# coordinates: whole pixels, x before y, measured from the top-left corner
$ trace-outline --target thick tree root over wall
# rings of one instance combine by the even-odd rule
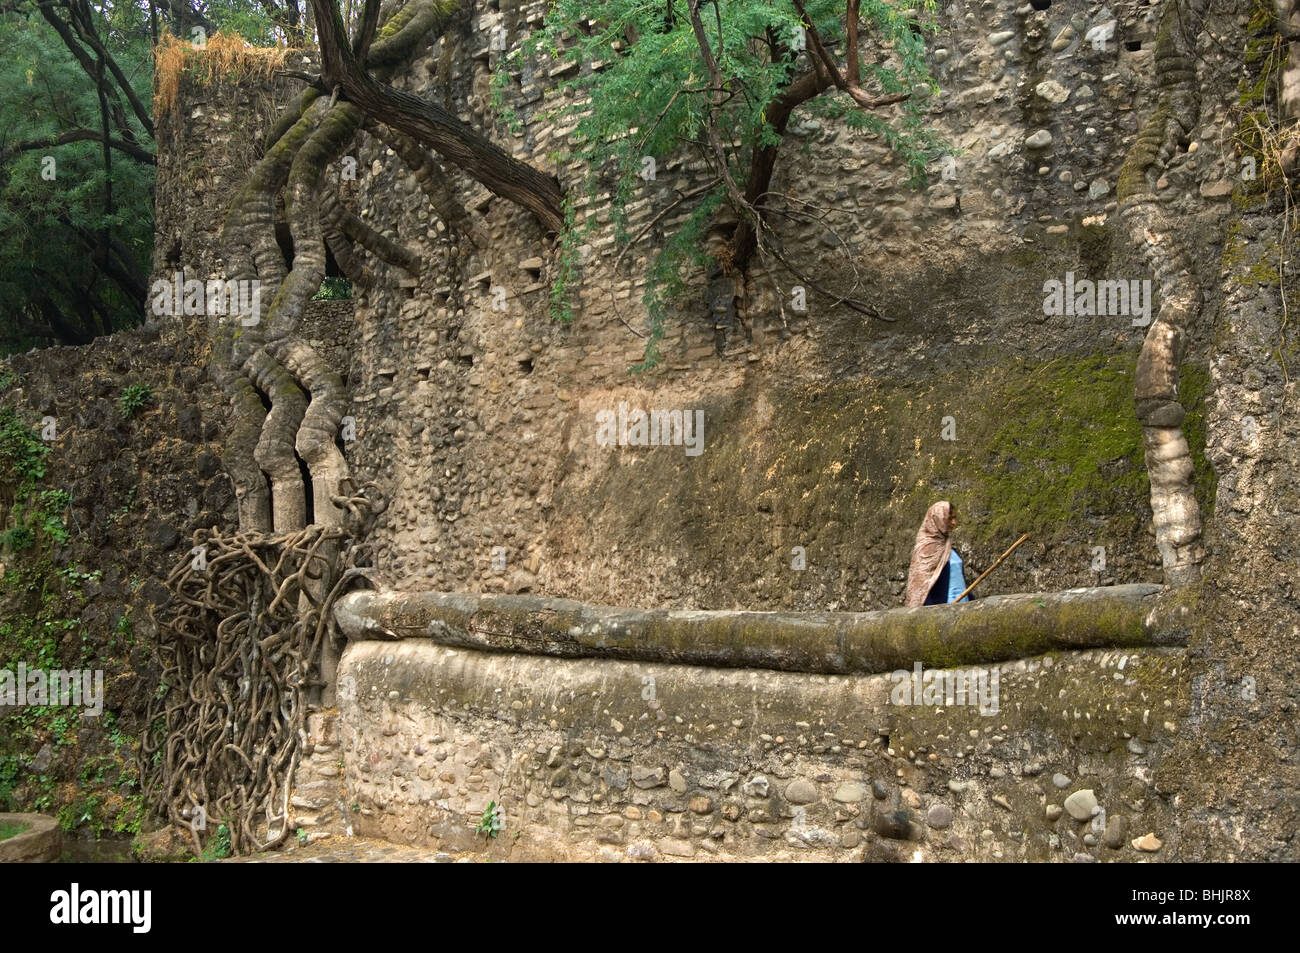
[[[358,529],[350,520],[337,527],[314,525],[290,534],[240,533],[225,537],[214,530],[197,532],[192,543],[198,551],[186,555],[166,581],[172,597],[152,615],[160,633],[157,649],[163,672],[161,691],[152,703],[147,734],[141,746],[141,771],[148,796],[160,815],[191,837],[196,853],[221,824],[227,827],[232,851],[242,853],[275,847],[289,835],[289,798],[302,744],[311,688],[322,686],[318,665],[326,639],[333,638],[332,604],[366,569],[339,566],[342,543]],[[372,502],[364,494],[335,499],[351,516],[364,520]],[[337,579],[322,598],[321,580]],[[359,549],[348,549],[341,560],[347,564]]]
[[[635,609],[599,606],[571,600],[523,596],[425,592],[353,592],[339,599],[333,610],[342,632],[353,641],[417,638],[451,646],[497,652],[679,663],[712,667],[748,667],[814,673],[878,673],[915,666],[948,667],[1023,658],[1051,651],[1178,644],[1183,635],[1152,612],[1162,586],[1136,584],[1052,593],[1001,595],[956,605],[863,612],[814,613]]]

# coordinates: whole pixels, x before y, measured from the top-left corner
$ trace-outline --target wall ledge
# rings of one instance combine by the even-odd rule
[[[929,667],[949,667],[1023,658],[1052,651],[1181,644],[1181,635],[1165,632],[1154,611],[1162,586],[1147,583],[1052,592],[1000,595],[956,605],[859,612],[804,613],[779,611],[640,609],[594,605],[573,600],[519,595],[396,591],[347,593],[335,604],[335,618],[350,641],[420,638],[455,647],[569,658],[600,658],[732,668],[759,668],[824,674],[877,673],[910,668],[917,662]]]

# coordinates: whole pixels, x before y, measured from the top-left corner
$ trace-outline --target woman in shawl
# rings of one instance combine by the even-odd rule
[[[907,583],[905,605],[909,607],[953,602],[966,588],[961,557],[952,546],[949,536],[957,524],[956,509],[947,501],[940,501],[930,507],[917,534],[912,553]],[[970,601],[967,595],[961,601]]]

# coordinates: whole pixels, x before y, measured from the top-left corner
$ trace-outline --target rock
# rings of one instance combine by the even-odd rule
[[[52,763],[53,759],[53,750],[48,743],[42,746],[34,757],[30,764],[31,772],[38,773],[46,771]]]
[[[840,843],[841,848],[850,849],[857,847],[861,840],[861,835],[855,830],[850,829],[841,834]]]
[[[1015,32],[1010,30],[996,32],[988,36],[988,40],[991,45],[996,47],[1006,43],[1015,37]]]
[[[873,819],[873,829],[880,836],[892,839],[901,840],[909,839],[911,832],[911,820],[907,811],[903,810],[899,810],[891,812],[879,814]]]
[[[769,790],[769,781],[764,775],[755,775],[751,780],[747,782],[742,786],[742,790],[745,795],[753,797],[767,797]]]
[[[1012,806],[1006,797],[1002,795],[995,795],[990,799],[996,804],[1008,810],[1013,810]]]
[[[1082,789],[1070,795],[1064,803],[1064,808],[1076,821],[1085,821],[1090,820],[1094,813],[1094,809],[1098,807],[1098,802],[1092,789]]]
[[[1228,179],[1221,179],[1215,182],[1201,184],[1199,191],[1201,196],[1207,198],[1225,198],[1231,195],[1234,189],[1234,185],[1232,181]]]
[[[833,795],[834,800],[841,803],[855,803],[864,799],[868,793],[866,787],[862,782],[852,781],[846,781],[839,785]]]
[[[1073,854],[1072,862],[1077,863],[1094,863],[1095,859],[1092,855],[1081,852]]]
[[[1032,149],[1044,149],[1051,145],[1053,138],[1051,134],[1045,129],[1040,129],[1035,132],[1026,138],[1025,143],[1026,147]]]
[[[1071,779],[1063,774],[1059,773],[1054,774],[1052,779],[1054,786],[1059,789],[1063,789],[1069,785]]]
[[[1121,848],[1126,838],[1128,827],[1127,818],[1121,815],[1116,815],[1108,818],[1103,836],[1103,841],[1107,847],[1114,849]]]
[[[882,781],[878,779],[872,782],[872,792],[874,797],[879,800],[885,800],[888,796],[889,790],[887,785]]]
[[[941,64],[947,61],[951,55],[949,50],[943,47],[939,47],[934,50],[932,54],[933,61],[937,64]]]
[[[950,780],[946,783],[948,788],[951,793],[958,794],[962,793],[968,790],[971,782],[965,781]]]
[[[1038,84],[1035,88],[1035,94],[1041,98],[1053,104],[1059,104],[1065,102],[1070,95],[1070,91],[1060,83],[1049,79]]]
[[[688,806],[692,812],[703,815],[712,812],[712,801],[710,797],[699,795],[690,799]]]
[[[952,808],[945,803],[935,803],[929,810],[926,816],[926,822],[932,829],[946,829],[951,825],[954,815]]]
[[[602,765],[601,774],[602,780],[613,789],[618,790],[626,790],[629,779],[629,772],[625,769],[615,767],[608,764]]]
[[[1072,26],[1066,25],[1057,35],[1051,43],[1051,50],[1054,52],[1061,52],[1070,46],[1074,41],[1077,35],[1075,30]]]
[[[687,788],[687,783],[684,776],[679,769],[674,768],[669,772],[668,779],[668,784],[673,791],[678,794],[684,794]]]
[[[1091,833],[1089,833],[1084,836],[1083,840],[1085,845],[1091,847],[1095,847],[1098,842],[1096,835]]]
[[[629,775],[633,784],[639,788],[646,789],[662,786],[665,782],[665,774],[662,767],[650,768],[639,766],[633,766],[629,771]]]
[[[637,860],[654,861],[656,854],[655,850],[651,845],[638,843],[627,846],[627,855],[631,858]]]
[[[908,807],[919,810],[921,802],[920,795],[914,790],[909,788],[902,791],[902,800]]]
[[[146,524],[145,537],[148,542],[160,549],[169,550],[175,546],[180,540],[180,533],[172,526],[158,519],[152,519]]]
[[[1104,179],[1094,179],[1088,186],[1088,196],[1090,200],[1096,200],[1108,194],[1111,188],[1110,184]]]
[[[659,843],[659,850],[666,855],[682,857],[693,857],[695,853],[695,848],[691,842],[683,839],[671,838],[664,838]]]
[[[1049,822],[1053,822],[1060,818],[1063,812],[1061,805],[1051,804],[1046,805],[1046,817]]]
[[[1156,837],[1153,832],[1131,841],[1132,846],[1139,851],[1148,852],[1155,852],[1161,849],[1163,842]]]
[[[198,475],[201,479],[207,479],[215,475],[220,470],[220,460],[217,455],[207,450],[199,452],[196,461],[196,468]]]
[[[807,804],[819,800],[819,794],[815,785],[811,782],[804,779],[797,779],[789,784],[785,790],[785,797],[792,804]]]
[[[1127,750],[1134,755],[1141,755],[1145,753],[1145,748],[1139,740],[1135,738],[1131,738],[1127,743]]]

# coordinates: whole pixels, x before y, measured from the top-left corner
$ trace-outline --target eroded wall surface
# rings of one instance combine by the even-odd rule
[[[777,188],[836,210],[835,225],[786,235],[806,266],[843,279],[842,241],[887,323],[869,321],[810,294],[807,313],[780,309],[770,290],[748,325],[719,319],[704,283],[669,324],[661,367],[638,377],[626,372],[642,358],[640,294],[648,258],[664,235],[653,227],[614,275],[609,235],[592,243],[572,326],[552,322],[545,305],[555,260],[532,219],[457,175],[457,193],[491,236],[482,248],[446,231],[396,156],[363,139],[354,200],[361,216],[419,250],[428,267],[414,284],[379,266],[380,285],[359,295],[351,328],[336,315],[307,333],[336,359],[352,391],[358,438],[345,449],[357,475],[378,480],[390,502],[371,536],[381,574],[394,588],[520,592],[639,607],[874,610],[899,604],[914,527],[933,498],[957,499],[967,516],[958,543],[977,572],[1023,531],[1032,537],[987,585],[1003,593],[1161,580],[1132,401],[1132,372],[1144,331],[1127,317],[1045,316],[1043,281],[1076,276],[1140,281],[1152,276],[1115,216],[1117,173],[1154,101],[1154,27],[1165,3],[1053,4],[1046,10],[964,1],[946,5],[932,62],[941,86],[933,122],[956,149],[950,178],[937,163],[928,190],[912,191],[879,143],[844,129],[801,125],[779,167]],[[999,665],[1004,703],[995,717],[967,710],[885,706],[887,675],[825,676],[494,655],[417,643],[352,645],[342,663],[357,692],[311,724],[311,789],[295,802],[304,815],[392,838],[518,858],[797,857],[873,859],[1294,859],[1297,818],[1295,503],[1294,351],[1280,292],[1289,274],[1275,212],[1243,188],[1234,143],[1244,99],[1235,80],[1259,11],[1213,11],[1196,49],[1201,114],[1156,186],[1204,296],[1184,356],[1183,391],[1209,545],[1207,582],[1167,609],[1189,633],[1189,648],[1062,653]],[[523,124],[518,134],[490,125],[488,32],[501,22],[512,46],[544,7],[506,2],[463,19],[397,84],[449,102],[515,152],[576,187],[580,170],[561,164],[567,131],[546,118],[558,77],[547,63],[528,63],[506,94]],[[595,414],[620,404],[704,412],[704,449],[598,447]],[[634,211],[634,231],[699,177],[686,162],[660,171]],[[165,221],[199,269],[220,267],[174,194]],[[1108,818],[1099,833],[1064,811],[1066,797],[1091,789]],[[505,805],[506,830],[494,840],[473,835],[472,821],[490,799]],[[1084,35],[1114,18],[1115,40],[1096,49]],[[1131,843],[1151,832],[1164,846],[1149,855]],[[194,139],[183,137],[186,168],[203,158]],[[182,126],[215,113],[181,112]],[[770,276],[784,296],[791,276]]]
[[[1153,277],[1116,217],[1116,178],[1140,123],[1154,107],[1154,38],[1161,4],[1052,4],[1048,10],[965,1],[945,6],[931,62],[941,88],[931,118],[954,155],[934,165],[928,189],[906,188],[905,171],[876,138],[815,122],[797,122],[779,162],[775,190],[833,211],[825,223],[777,226],[801,266],[834,286],[858,268],[866,297],[891,323],[865,318],[809,290],[807,312],[792,311],[790,274],[755,274],[756,305],[748,323],[720,316],[705,276],[668,322],[661,366],[640,376],[627,373],[643,356],[645,270],[677,212],[649,228],[612,271],[617,251],[608,229],[592,238],[570,326],[551,321],[546,301],[556,262],[531,218],[458,175],[459,195],[491,236],[483,248],[445,230],[396,156],[366,140],[356,189],[360,213],[416,246],[429,264],[418,287],[390,282],[359,298],[352,363],[358,439],[347,451],[356,469],[382,482],[392,501],[374,533],[380,567],[394,586],[541,593],[609,604],[716,608],[875,609],[899,604],[914,531],[929,502],[950,496],[967,515],[958,541],[972,570],[982,570],[1023,531],[1032,535],[989,586],[1008,592],[1161,580],[1132,399],[1133,369],[1145,330],[1129,316],[1045,316],[1043,283],[1049,279],[1144,280]],[[581,196],[581,169],[567,162],[570,128],[552,119],[566,70],[526,59],[505,93],[522,126],[512,134],[489,114],[488,87],[499,60],[487,37],[500,24],[514,47],[545,5],[508,3],[464,17],[400,83],[409,90],[458,104],[516,155],[552,172],[578,197],[579,214],[602,214],[602,199]],[[1229,54],[1205,40],[1202,120],[1159,189],[1215,304],[1219,236],[1232,213],[1233,155],[1226,137],[1236,89],[1222,74]],[[600,447],[596,414],[620,406],[703,412],[703,451],[691,456],[681,447]],[[1187,352],[1183,382],[1203,506],[1213,506],[1213,479],[1201,453],[1208,355],[1198,332]],[[632,205],[629,229],[634,235],[702,176],[686,154],[648,181]],[[1115,38],[1101,45],[1083,39],[1090,29],[1117,20]]]
[[[902,861],[925,860],[1137,860],[1151,857],[1131,841],[1170,828],[1171,807],[1150,789],[1151,778],[1181,716],[1173,701],[1185,692],[1180,649],[1104,650],[1053,655],[987,667],[966,694],[967,704],[939,705],[898,705],[911,676],[837,676],[485,653],[408,640],[352,644],[345,654],[339,675],[355,682],[340,711],[346,800],[354,833],[509,860],[658,860],[662,859]],[[501,806],[504,827],[494,837],[474,831],[491,803]]]

